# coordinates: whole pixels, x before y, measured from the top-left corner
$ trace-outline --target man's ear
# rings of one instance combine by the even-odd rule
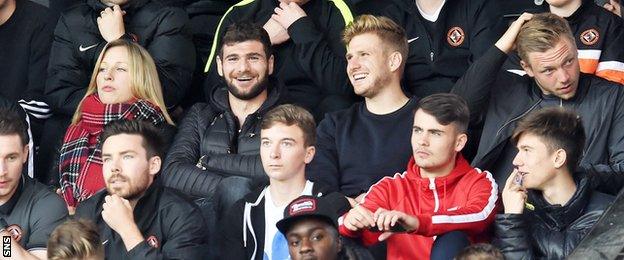
[[[313,159],[315,154],[315,146],[310,146],[306,148],[306,151],[304,160],[305,164],[309,164]]]
[[[388,59],[390,71],[391,70],[393,72],[399,69],[401,65],[403,58],[401,53],[397,51],[393,51],[389,56],[389,61]]]
[[[558,169],[559,168],[565,165],[567,161],[567,154],[565,150],[563,149],[559,149],[555,151],[554,157],[553,159],[554,167]]]
[[[467,138],[467,134],[463,133],[461,133],[456,137],[455,150],[456,152],[460,152],[465,146],[467,142],[468,136]]]
[[[274,55],[271,55],[268,60],[268,75],[272,75],[274,68]]]
[[[224,73],[223,75],[222,60],[220,56],[216,56],[216,59],[217,71],[220,76],[223,77]]]
[[[522,61],[521,59],[520,64],[523,69],[530,77],[534,77],[534,73],[529,64],[523,60]]]
[[[160,156],[153,156],[148,160],[149,174],[154,176],[160,171],[162,162]]]
[[[22,162],[23,164],[27,162],[28,161],[29,153],[29,145],[25,145],[23,148],[23,152],[24,156],[23,155]]]

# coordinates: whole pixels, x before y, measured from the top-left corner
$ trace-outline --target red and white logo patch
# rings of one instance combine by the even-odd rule
[[[451,46],[456,47],[462,44],[465,38],[465,34],[462,28],[458,27],[453,27],[448,31],[447,36],[447,41]]]
[[[159,248],[159,242],[157,238],[153,235],[150,235],[146,240],[147,244],[152,247],[155,248]]]
[[[308,198],[303,198],[291,204],[289,211],[289,215],[296,215],[301,214],[307,212],[314,212],[316,209],[316,200]]]
[[[588,29],[581,33],[580,38],[581,42],[586,45],[593,45],[598,42],[598,41],[600,37],[598,31],[595,29]]]

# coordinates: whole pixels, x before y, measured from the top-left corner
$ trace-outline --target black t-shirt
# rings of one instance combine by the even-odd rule
[[[347,109],[330,114],[318,125],[317,134],[316,155],[305,171],[309,180],[322,182],[330,186],[332,190],[336,190],[348,196],[356,196],[368,190],[370,186],[386,176],[390,176],[405,171],[409,159],[412,155],[411,142],[411,135],[413,124],[413,111],[417,104],[417,98],[412,98],[401,108],[391,113],[383,115],[374,114],[368,111],[364,102],[358,103]]]
[[[18,230],[20,234],[19,239],[19,244],[27,250],[42,249],[46,248],[47,241],[53,230],[67,218],[68,214],[66,206],[61,197],[47,189],[47,187],[24,175],[22,175],[19,185],[14,195],[4,204],[0,206],[0,217],[4,218],[8,225],[9,232],[12,228]]]

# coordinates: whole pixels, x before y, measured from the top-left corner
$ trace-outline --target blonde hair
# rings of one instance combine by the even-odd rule
[[[517,53],[523,61],[528,63],[528,53],[535,52],[544,52],[552,48],[559,43],[561,39],[566,38],[573,44],[575,43],[571,30],[566,20],[552,13],[543,13],[539,14],[536,14],[528,21],[523,24],[516,39]]]
[[[74,259],[83,259],[89,257],[95,257],[98,259],[104,259],[104,249],[101,243],[99,234],[95,225],[90,221],[83,219],[77,220],[69,220],[60,225],[53,231],[48,240],[47,245],[47,257],[51,260]]]
[[[344,29],[342,36],[343,42],[348,45],[352,39],[356,36],[367,33],[372,33],[378,36],[381,41],[391,46],[392,51],[398,51],[402,56],[402,60],[401,67],[404,67],[408,56],[408,46],[406,34],[404,29],[389,18],[382,16],[364,15],[360,15]]]
[[[77,124],[81,117],[81,108],[83,103],[87,96],[97,92],[97,83],[96,78],[105,53],[110,49],[114,47],[124,47],[128,53],[130,80],[130,86],[133,97],[146,100],[154,104],[159,107],[167,123],[174,125],[173,121],[167,111],[162,92],[162,89],[154,61],[148,52],[142,47],[135,43],[121,39],[109,42],[103,49],[98,58],[92,73],[90,82],[85,95],[79,104],[72,118],[72,125]]]

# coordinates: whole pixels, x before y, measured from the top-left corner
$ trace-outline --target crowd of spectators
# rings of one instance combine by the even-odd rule
[[[458,0],[47,0],[0,0],[0,235],[10,239],[10,255],[19,259],[561,259],[568,257],[614,202],[624,185],[624,22],[620,0],[548,0],[544,1]]]

